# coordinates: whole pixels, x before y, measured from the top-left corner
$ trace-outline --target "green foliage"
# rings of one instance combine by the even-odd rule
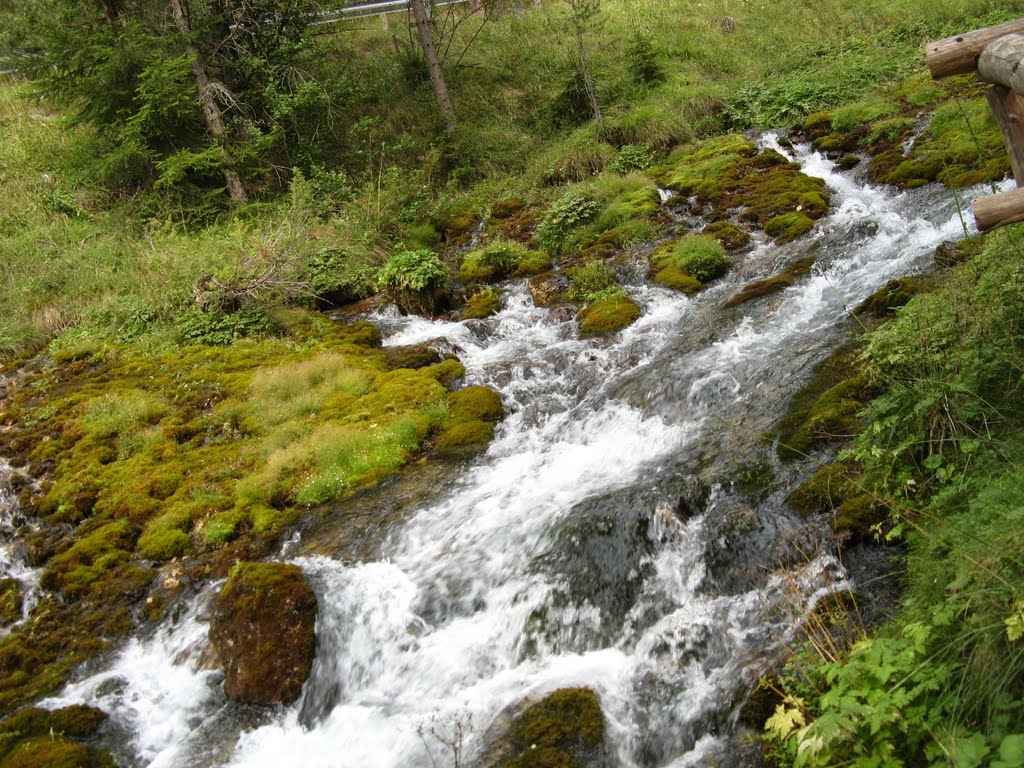
[[[590,301],[593,297],[609,288],[617,285],[616,277],[613,269],[603,261],[595,260],[573,268],[570,272],[570,279],[572,284],[571,297],[577,300]]]
[[[248,305],[233,312],[225,312],[214,309],[205,310],[195,307],[180,314],[177,323],[178,332],[184,342],[211,345],[227,345],[237,339],[273,333],[277,328],[272,319],[256,306]]]
[[[657,53],[649,36],[637,32],[632,37],[626,51],[629,72],[634,81],[641,84],[652,84],[663,82],[666,78]]]
[[[672,265],[686,275],[701,283],[705,283],[722,275],[728,270],[729,264],[724,248],[715,238],[705,235],[692,235],[683,238],[675,243],[657,251],[651,256],[652,264],[655,268],[661,270]]]
[[[594,198],[577,191],[571,191],[550,206],[542,219],[537,231],[538,242],[550,253],[559,254],[564,243],[573,231],[592,220],[600,210],[600,205]]]
[[[653,163],[653,156],[645,147],[636,145],[626,145],[621,148],[608,168],[612,172],[625,175],[642,171],[648,168]]]
[[[393,254],[377,273],[378,285],[383,289],[393,289],[401,292],[422,293],[442,286],[446,283],[449,276],[447,268],[434,252],[426,249],[412,251],[404,251]]]

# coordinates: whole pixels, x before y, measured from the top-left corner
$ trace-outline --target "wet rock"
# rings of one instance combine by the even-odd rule
[[[568,277],[562,273],[554,272],[548,272],[530,279],[528,285],[535,304],[541,307],[564,302],[571,285]]]
[[[605,764],[604,736],[605,724],[598,697],[592,690],[585,688],[567,688],[557,690],[529,706],[511,722],[507,732],[495,742],[480,764],[489,768],[599,768]]]
[[[295,565],[276,563],[244,563],[233,569],[216,602],[210,628],[210,639],[226,667],[225,689],[230,698],[249,703],[290,703],[297,699],[309,674],[315,652],[315,620],[317,609],[316,597],[300,569]]]
[[[388,365],[393,369],[401,368],[414,369],[420,369],[441,362],[443,359],[440,353],[428,343],[423,344],[389,347],[385,352]]]

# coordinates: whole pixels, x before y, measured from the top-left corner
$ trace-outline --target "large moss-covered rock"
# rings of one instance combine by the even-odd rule
[[[21,710],[0,723],[0,768],[116,768],[116,763],[109,753],[78,743],[77,740],[88,740],[95,736],[108,715],[100,710],[84,705],[73,706],[53,711],[35,708]]]
[[[294,565],[278,563],[243,563],[234,569],[218,597],[210,627],[210,639],[224,664],[226,672],[225,687],[227,694],[235,700],[252,703],[289,703],[297,699],[310,671],[315,652],[315,619],[317,611],[316,597],[300,569]]]
[[[484,760],[484,764],[496,768],[595,768],[603,764],[603,745],[605,724],[598,697],[592,690],[585,688],[567,688],[555,691],[524,710],[512,723],[507,735],[490,756]]]

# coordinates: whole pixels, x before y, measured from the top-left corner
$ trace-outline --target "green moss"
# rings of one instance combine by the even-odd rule
[[[14,578],[2,578],[0,582],[0,625],[9,624],[20,620],[22,616],[22,606],[23,598],[21,582]]]
[[[580,335],[586,337],[609,334],[619,331],[635,322],[642,315],[639,306],[620,289],[614,288],[599,295],[580,310],[578,318]]]
[[[140,556],[145,559],[159,561],[167,561],[184,554],[189,550],[191,542],[189,535],[183,531],[174,529],[168,529],[142,535],[139,539],[137,546],[137,550]]]
[[[717,240],[706,235],[693,235],[681,239],[676,246],[674,256],[674,262],[683,272],[701,282],[706,283],[725,274],[728,270],[730,265],[722,246]]]
[[[503,240],[498,240],[465,255],[456,279],[464,283],[486,283],[503,279],[516,273],[525,259],[535,263],[535,257],[525,248],[517,243]]]
[[[466,372],[465,368],[459,360],[455,359],[449,359],[442,362],[424,369],[424,372],[430,375],[444,387],[449,388],[456,382],[464,377]]]
[[[478,420],[458,421],[443,431],[437,442],[437,447],[443,451],[452,449],[487,445],[494,437],[494,423]]]
[[[794,240],[810,231],[814,225],[813,220],[802,213],[793,212],[776,216],[766,222],[764,226],[765,233],[774,239],[777,244],[783,244]]]
[[[703,284],[698,280],[685,273],[676,264],[669,264],[655,273],[653,277],[654,281],[666,287],[681,291],[689,295],[694,295],[704,289]]]
[[[479,292],[470,297],[462,314],[462,319],[477,319],[489,317],[495,314],[500,310],[501,306],[500,294],[492,289],[488,289]]]
[[[927,287],[929,281],[919,276],[911,277],[897,278],[888,282],[871,296],[863,301],[853,312],[854,316],[893,317],[898,308],[904,306],[918,293]]]
[[[449,394],[447,400],[452,417],[454,421],[473,420],[488,420],[495,421],[501,419],[504,415],[504,408],[500,395],[491,388],[484,386],[469,386]]]
[[[851,478],[851,468],[844,465],[828,465],[819,470],[799,486],[787,499],[788,505],[801,514],[813,514],[832,511],[839,507],[843,502],[860,494],[855,480]]]
[[[518,266],[513,274],[514,277],[526,277],[540,274],[552,269],[552,264],[551,258],[548,254],[538,251],[529,251],[521,256]]]
[[[831,356],[816,366],[809,382],[794,396],[785,415],[777,424],[778,454],[783,458],[796,458],[804,456],[816,446],[850,435],[859,428],[858,411],[874,391],[860,371],[859,358],[863,343],[854,341],[842,346]]]
[[[857,155],[849,154],[839,157],[836,161],[836,166],[843,170],[848,170],[855,167],[861,163],[861,158]]]
[[[503,221],[512,217],[520,213],[525,207],[525,201],[520,198],[511,198],[495,202],[491,209],[491,219],[495,221]]]
[[[89,768],[93,765],[91,753],[87,748],[62,738],[54,738],[45,736],[19,742],[0,762],[0,768]]]
[[[433,365],[441,361],[439,353],[429,344],[415,345],[391,347],[385,351],[385,358],[389,367],[393,369],[401,368],[418,369]]]
[[[875,496],[868,493],[861,493],[843,500],[836,511],[833,523],[833,528],[838,534],[843,534],[856,540],[873,538],[872,529],[886,520],[888,516],[884,507],[876,502]]]
[[[452,240],[469,234],[476,226],[479,220],[479,206],[472,201],[464,201],[450,206],[436,213],[431,223],[435,230],[444,234],[445,239]]]
[[[105,579],[110,573],[128,561],[135,539],[135,529],[128,520],[119,520],[105,525],[92,533],[79,539],[64,551],[51,559],[41,579],[42,585],[47,588],[61,590],[70,600],[83,597],[90,586]]]
[[[729,222],[725,221],[709,223],[701,233],[715,237],[727,251],[736,250],[746,246],[750,241],[750,235]]]
[[[525,710],[513,723],[510,735],[513,742],[521,752],[537,750],[547,748],[560,750],[574,756],[597,748],[604,738],[605,724],[599,701],[595,693],[587,688],[569,688],[556,691]]]
[[[724,303],[724,308],[732,308],[761,297],[779,292],[793,285],[794,281],[791,277],[783,275],[749,283]]]

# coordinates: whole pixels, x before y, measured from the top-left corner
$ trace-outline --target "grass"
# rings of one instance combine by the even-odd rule
[[[815,493],[855,497],[839,507],[864,506],[873,521],[883,509],[890,538],[901,538],[906,551],[905,589],[899,614],[886,625],[826,658],[809,648],[790,662],[781,685],[789,697],[767,725],[786,764],[829,764],[837,758],[887,766],[909,764],[923,754],[928,760],[967,765],[1017,765],[1024,754],[1024,719],[1020,704],[1024,694],[1024,611],[1024,512],[1020,503],[1024,480],[1021,372],[1024,368],[1021,290],[1024,273],[1016,255],[1024,238],[1024,228],[1016,225],[988,235],[980,254],[954,268],[936,289],[918,294],[892,321],[867,337],[863,370],[878,395],[860,414],[866,428],[841,458],[843,463],[823,469],[800,492],[798,502],[835,507],[838,500],[812,498]],[[825,481],[836,476],[838,481],[826,489]]]

